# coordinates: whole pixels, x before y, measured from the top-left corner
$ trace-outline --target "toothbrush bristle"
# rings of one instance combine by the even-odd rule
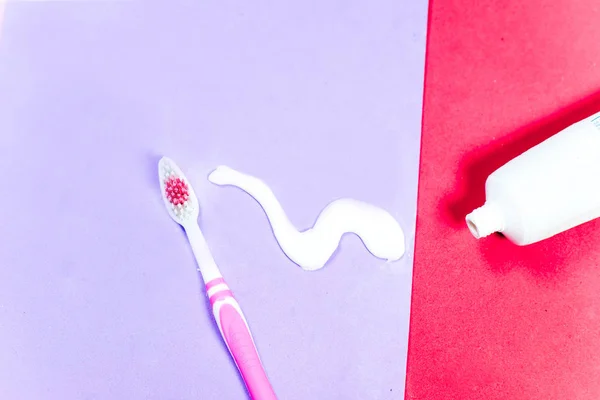
[[[174,166],[168,161],[166,162],[162,162],[162,170],[161,175],[163,183],[164,192],[164,196],[174,215],[178,220],[179,222],[193,218],[196,210],[195,204],[192,198],[193,194],[191,189],[185,178],[178,172],[178,168]]]
[[[181,178],[177,177],[169,177],[165,182],[165,194],[170,203],[176,206],[185,204],[189,198],[189,189],[187,184]]]

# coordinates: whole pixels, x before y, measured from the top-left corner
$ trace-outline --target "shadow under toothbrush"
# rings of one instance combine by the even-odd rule
[[[512,133],[477,148],[463,157],[459,164],[456,181],[461,183],[454,192],[443,198],[440,208],[443,220],[453,228],[467,230],[464,219],[467,214],[485,202],[485,181],[490,174],[514,158],[574,123],[600,111],[600,91],[539,120],[535,121]],[[492,269],[500,273],[506,273],[516,266],[524,266],[539,278],[547,278],[557,274],[571,261],[579,259],[598,246],[598,240],[593,237],[600,237],[600,221],[596,220],[582,225],[540,242],[525,246],[517,246],[500,234],[477,241],[477,246]]]
[[[198,284],[198,296],[199,304],[203,305],[207,311],[207,319],[206,323],[210,324],[216,341],[218,342],[224,357],[226,356],[232,368],[232,374],[234,374],[239,384],[247,391],[245,383],[239,372],[226,344],[222,338],[218,325],[212,313],[212,306],[207,295],[206,285],[195,261],[194,260],[194,265],[196,268],[196,280]],[[192,249],[189,247],[190,256],[195,260]],[[185,230],[181,225],[180,227],[184,236],[186,235]]]
[[[160,195],[160,186],[158,178],[158,165],[160,160],[163,156],[156,153],[149,153],[146,157],[146,161],[147,165],[146,169],[148,182],[154,186],[152,187],[156,187]]]
[[[220,346],[223,357],[227,357],[229,362],[232,367],[232,373],[236,378],[239,384],[247,391],[246,385],[237,368],[236,364],[227,347],[227,346],[223,340],[217,323],[212,315],[212,307],[206,293],[205,285],[203,280],[198,271],[198,278],[197,280],[199,284],[200,290],[199,294],[202,299],[205,306],[208,312],[208,319],[207,323],[210,323],[211,327],[216,339]]]

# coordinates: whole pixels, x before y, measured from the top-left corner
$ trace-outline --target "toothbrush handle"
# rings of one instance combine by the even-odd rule
[[[238,303],[222,278],[207,283],[207,289],[214,316],[222,336],[242,376],[252,400],[278,400],[269,381],[261,361],[249,328],[248,324]]]

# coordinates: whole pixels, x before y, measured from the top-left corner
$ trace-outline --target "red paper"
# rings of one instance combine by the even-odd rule
[[[484,183],[488,174],[525,150],[580,119],[600,110],[600,3],[596,0],[507,0],[503,1],[431,0],[416,245],[406,399],[544,399],[600,399],[600,221],[594,221],[532,246],[519,247],[498,236],[476,241],[467,230],[463,216],[484,202]]]

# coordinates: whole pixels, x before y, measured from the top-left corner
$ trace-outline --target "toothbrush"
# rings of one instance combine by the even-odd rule
[[[167,157],[163,157],[159,162],[158,167],[159,178],[162,196],[166,207],[172,219],[184,228],[198,264],[198,268],[205,283],[207,293],[217,325],[231,355],[234,360],[243,379],[252,400],[277,400],[262,364],[248,325],[240,307],[222,276],[212,256],[198,223],[199,209],[199,203],[193,189],[184,175],[174,162]]]

